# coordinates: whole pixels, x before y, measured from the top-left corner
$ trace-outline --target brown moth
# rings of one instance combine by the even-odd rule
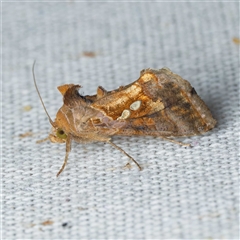
[[[48,138],[51,142],[60,143],[66,143],[66,153],[64,162],[57,176],[62,172],[66,164],[71,148],[71,143],[73,140],[80,143],[87,143],[99,141],[108,143],[122,152],[126,155],[141,169],[140,165],[129,155],[122,149],[116,145],[111,140],[112,136],[117,135],[121,135],[130,136],[135,135],[142,136],[147,135],[160,137],[165,139],[182,145],[189,146],[189,144],[185,144],[175,141],[168,137],[177,137],[198,135],[206,132],[214,128],[216,122],[206,104],[203,102],[189,82],[183,79],[178,75],[173,73],[167,68],[163,68],[159,70],[147,69],[141,71],[139,79],[128,85],[122,86],[115,90],[109,92],[100,86],[97,89],[97,94],[92,96],[87,95],[83,96],[79,94],[78,90],[81,86],[80,85],[68,84],[57,87],[63,97],[63,106],[58,110],[55,121],[52,121],[44,105],[37,87],[34,74],[34,64],[33,66],[33,74],[34,82],[42,104],[52,126],[52,131]]]

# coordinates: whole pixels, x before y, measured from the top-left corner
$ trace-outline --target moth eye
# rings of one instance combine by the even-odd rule
[[[58,129],[57,130],[56,134],[58,138],[65,139],[67,138],[67,136],[64,131],[60,128]]]

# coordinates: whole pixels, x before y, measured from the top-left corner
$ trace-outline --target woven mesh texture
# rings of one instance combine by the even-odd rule
[[[2,4],[3,67],[2,102],[2,188],[3,197],[2,220],[2,239],[215,239],[239,239],[238,202],[239,123],[239,46],[237,42],[239,38],[239,3],[235,2],[141,2],[70,2],[6,2]],[[56,87],[66,83],[78,83],[84,87],[80,90],[82,94],[95,94],[98,84],[109,90],[131,83],[137,79],[141,69],[167,67],[189,81],[209,107],[213,115],[218,121],[217,127],[205,135],[177,139],[192,144],[193,148],[187,148],[152,137],[114,137],[113,141],[136,159],[144,169],[140,172],[133,163],[131,169],[123,168],[129,159],[120,152],[105,143],[94,143],[85,145],[74,143],[66,170],[56,179],[56,174],[63,163],[65,152],[65,145],[47,142],[36,145],[36,141],[47,136],[51,128],[34,87],[31,70],[34,59],[36,59],[36,75],[39,89],[50,116],[54,119],[57,111],[62,106],[62,97]]]

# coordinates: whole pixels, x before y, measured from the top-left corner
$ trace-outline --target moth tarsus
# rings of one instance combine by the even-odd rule
[[[140,171],[142,170],[142,168],[134,158],[132,157],[121,148],[112,142],[110,141],[107,142],[115,148],[122,152],[124,154],[132,161],[136,164]]]
[[[57,174],[56,176],[58,177],[64,169],[67,163],[67,162],[69,155],[69,154],[71,150],[71,143],[72,139],[71,135],[68,135],[67,139],[66,140],[66,150],[64,162],[61,168]]]
[[[65,167],[66,166],[69,155],[69,152],[66,152],[66,153],[63,165],[62,166],[58,172],[56,176],[57,177],[61,174]]]
[[[161,137],[162,139],[176,144],[186,147],[191,147],[191,144],[185,143],[180,142],[173,139],[172,139],[165,137]]]
[[[212,129],[216,125],[216,121],[212,116],[211,112],[192,86],[185,80],[167,68],[163,68],[159,70],[145,69],[141,71],[139,79],[128,85],[124,86],[112,91],[107,91],[102,87],[98,87],[96,95],[91,95],[82,96],[77,92],[81,85],[67,84],[58,87],[58,89],[63,96],[63,105],[57,112],[55,121],[52,120],[46,109],[37,86],[34,71],[35,61],[32,68],[34,83],[42,105],[52,127],[52,131],[48,138],[51,142],[58,143],[66,143],[66,152],[64,162],[57,176],[63,171],[67,163],[68,157],[71,150],[71,140],[75,141],[79,143],[104,142],[108,143],[123,153],[141,169],[141,167],[135,159],[111,141],[111,139],[114,135],[129,136],[151,136],[160,137],[171,142],[184,146],[191,146],[174,140],[170,137],[185,137],[202,134]]]
[[[35,142],[38,144],[42,143],[49,140],[49,137],[46,137],[46,138],[38,140]]]
[[[128,163],[122,168],[125,169],[131,169],[132,167],[130,163]]]

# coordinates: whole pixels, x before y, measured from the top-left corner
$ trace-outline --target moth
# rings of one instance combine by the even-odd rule
[[[108,143],[123,153],[137,165],[141,171],[141,167],[138,162],[118,146],[112,142],[112,137],[116,135],[133,136],[133,135],[142,136],[148,135],[162,138],[183,145],[190,145],[177,142],[171,138],[173,137],[192,136],[202,134],[214,128],[216,122],[207,106],[199,96],[189,82],[185,80],[167,68],[163,68],[159,70],[145,69],[141,71],[139,79],[128,85],[122,86],[115,90],[108,91],[99,85],[96,95],[91,95],[82,96],[79,92],[80,85],[68,84],[57,87],[63,97],[63,105],[58,111],[54,122],[48,113],[41,97],[36,83],[34,71],[35,61],[32,69],[34,82],[36,89],[44,109],[52,126],[52,130],[47,139],[55,143],[66,143],[66,152],[64,162],[57,176],[64,170],[71,150],[71,144],[73,140],[79,143],[88,143],[98,141]]]

